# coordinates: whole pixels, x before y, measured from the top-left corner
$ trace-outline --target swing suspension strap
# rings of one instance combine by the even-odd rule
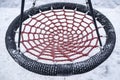
[[[24,8],[25,4],[25,0],[22,0],[21,8],[21,12],[20,16],[21,14],[20,19],[20,23],[19,28],[20,26],[19,30],[18,43],[18,49],[20,53],[20,46],[21,34],[22,27],[23,17]]]
[[[101,48],[102,46],[102,42],[100,36],[100,35],[97,24],[95,17],[95,15],[93,9],[92,3],[91,0],[86,0],[86,3],[91,15],[93,19],[93,21],[96,31],[98,38],[100,46]]]
[[[23,15],[25,4],[25,0],[22,0],[21,5],[21,14],[19,15],[21,15],[20,19],[20,23],[19,28],[20,26],[19,30],[18,43],[18,49],[20,53],[20,45],[21,35],[22,25],[23,19]],[[36,4],[36,0],[33,1],[33,6],[32,6],[33,8]]]
[[[90,13],[93,19],[93,21],[96,31],[98,38],[100,46],[101,48],[102,46],[102,44],[99,31],[98,30],[97,21],[96,23],[95,15],[93,9],[92,3],[91,0],[86,0],[86,3]],[[21,12],[20,23],[19,28],[20,26],[19,31],[18,44],[18,49],[20,52],[20,47],[21,33],[22,28],[23,16],[24,8],[25,4],[25,0],[22,0],[21,4],[22,2],[21,7]],[[33,8],[36,4],[36,0],[34,0],[33,3]]]

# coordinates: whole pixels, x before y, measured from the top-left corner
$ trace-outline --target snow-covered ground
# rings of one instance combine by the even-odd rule
[[[7,51],[5,45],[5,34],[7,29],[9,25],[15,17],[19,14],[20,10],[19,7],[15,8],[16,7],[12,8],[1,6],[3,7],[0,7],[0,39],[0,71],[0,80],[65,80],[63,79],[70,80],[120,80],[120,68],[119,70],[120,64],[120,36],[119,38],[120,30],[120,12],[120,6],[119,6],[112,8],[106,8],[102,7],[98,8],[97,6],[97,10],[98,10],[107,16],[114,26],[116,32],[117,38],[117,40],[115,48],[111,56],[101,65],[95,69],[87,73],[73,76],[65,77],[54,77],[39,75],[28,71],[17,64],[11,57]],[[45,0],[40,0],[42,1],[41,4],[45,3]],[[4,3],[4,0],[0,0],[3,1]],[[65,0],[60,0],[63,1]],[[118,0],[113,0],[116,1]],[[52,0],[54,1],[56,0]],[[76,1],[78,0],[74,0]],[[107,1],[109,0],[105,0]],[[27,5],[29,5],[28,3]]]
[[[120,0],[91,0],[95,6],[100,7],[108,7],[112,8],[117,6],[120,5]],[[0,7],[20,7],[20,4],[21,0],[16,0],[12,1],[8,0],[0,0]],[[80,3],[86,1],[84,0],[37,0],[38,4],[42,4],[52,2],[71,2]],[[25,3],[29,6],[31,3],[32,2],[35,0],[26,0],[27,3]]]

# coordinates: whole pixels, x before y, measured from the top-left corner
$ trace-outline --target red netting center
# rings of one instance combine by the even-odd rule
[[[23,25],[22,33],[21,37],[22,35],[21,43],[24,50],[26,54],[29,54],[39,59],[40,60],[44,60],[56,62],[67,61],[73,61],[86,56],[89,56],[90,52],[95,48],[98,46],[98,39],[96,35],[95,28],[93,23],[92,18],[84,13],[79,12],[74,10],[60,9],[58,10],[53,10],[41,12],[33,16],[25,21]]]

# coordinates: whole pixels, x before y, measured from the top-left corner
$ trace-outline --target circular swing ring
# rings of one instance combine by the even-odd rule
[[[96,35],[96,31],[90,14],[85,6],[79,4],[69,3],[51,3],[53,4],[48,4],[37,7],[35,7],[24,12],[24,16],[23,21],[21,39],[21,49],[20,47],[21,52],[18,51],[16,39],[18,39],[18,35],[17,31],[19,30],[20,19],[20,15],[15,19],[14,20],[9,27],[6,34],[6,46],[8,51],[13,58],[18,64],[27,69],[33,72],[44,75],[49,75],[53,76],[62,75],[62,76],[69,75],[79,74],[87,72],[95,68],[103,62],[109,57],[113,50],[115,45],[116,36],[112,25],[108,19],[102,14],[96,10],[94,10],[95,15],[97,22],[101,40],[102,40],[103,46],[104,47],[100,48],[98,42],[98,38]]]

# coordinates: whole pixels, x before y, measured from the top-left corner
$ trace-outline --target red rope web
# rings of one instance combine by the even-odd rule
[[[24,22],[21,37],[22,37],[21,42],[21,44],[24,49],[26,54],[29,54],[35,57],[40,60],[43,60],[56,62],[73,61],[86,56],[89,56],[90,52],[97,47],[98,47],[98,40],[92,18],[84,13],[79,12],[75,10],[60,9],[58,10],[53,10],[41,12],[31,17],[27,20]]]

